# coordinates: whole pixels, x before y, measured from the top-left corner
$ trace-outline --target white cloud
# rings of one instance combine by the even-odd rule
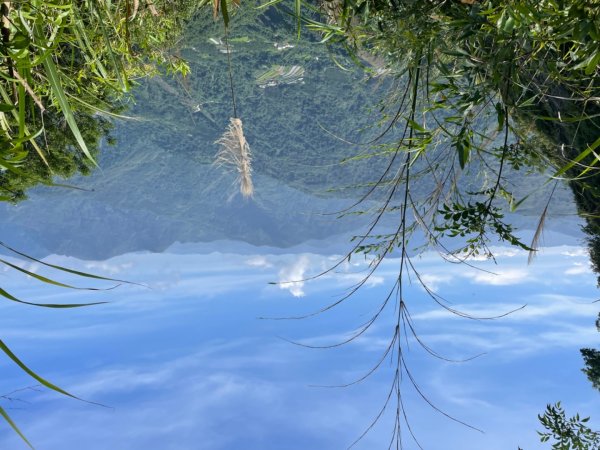
[[[107,261],[94,261],[92,262],[88,262],[84,264],[85,269],[92,271],[100,271],[106,274],[115,275],[126,272],[134,266],[131,262],[115,263],[110,263]]]
[[[298,259],[289,265],[282,268],[279,272],[279,284],[280,289],[287,290],[295,297],[302,297],[305,295],[304,288],[305,281],[303,281],[306,272],[309,266],[310,261],[307,255],[301,255]]]
[[[598,307],[592,303],[593,299],[581,297],[552,294],[540,294],[523,298],[523,303],[465,304],[451,305],[454,309],[475,317],[484,318],[503,316],[502,321],[528,321],[551,317],[561,318],[568,317],[594,317]],[[445,309],[438,308],[432,310],[411,315],[414,320],[443,320],[457,317]],[[507,315],[510,311],[515,311]]]
[[[443,284],[447,284],[452,281],[452,277],[449,275],[429,273],[420,274],[420,278],[423,283],[428,289],[436,291]]]
[[[343,283],[352,284],[356,284],[364,282],[363,286],[368,287],[376,287],[381,285],[385,282],[385,278],[380,275],[370,275],[365,282],[365,277],[368,273],[347,273],[345,274],[334,274],[333,276]]]
[[[499,286],[520,284],[531,280],[531,276],[529,272],[526,268],[521,268],[517,269],[506,269],[498,271],[494,273],[475,271],[464,272],[463,276],[471,279],[474,283],[488,285]]]
[[[581,263],[574,263],[573,266],[566,270],[565,273],[567,275],[576,275],[592,273],[592,271],[589,265],[585,265]]]
[[[586,258],[589,254],[587,249],[583,247],[575,247],[573,248],[569,248],[566,250],[561,251],[560,254],[561,255],[572,257],[580,257],[585,256]]]
[[[245,261],[245,262],[248,266],[262,268],[269,268],[273,267],[273,264],[268,260],[266,256],[262,255],[257,255],[255,256],[250,258]]]

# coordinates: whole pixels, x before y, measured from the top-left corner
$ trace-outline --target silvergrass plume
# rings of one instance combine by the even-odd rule
[[[237,170],[240,189],[241,194],[246,198],[253,196],[254,188],[252,180],[251,153],[249,146],[245,138],[241,119],[237,118],[230,118],[230,124],[225,132],[215,143],[221,146],[215,157],[214,164],[221,167],[231,168]]]

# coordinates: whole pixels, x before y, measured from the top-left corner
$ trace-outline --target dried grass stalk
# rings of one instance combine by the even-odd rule
[[[252,180],[251,155],[249,146],[244,136],[241,119],[237,118],[230,118],[230,124],[226,131],[215,143],[221,146],[215,157],[214,164],[220,167],[236,170],[238,174],[238,180],[241,194],[247,198],[252,196],[254,191]]]

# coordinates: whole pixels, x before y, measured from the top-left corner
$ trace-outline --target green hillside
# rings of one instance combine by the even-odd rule
[[[101,145],[100,168],[91,177],[79,177],[68,181],[86,191],[57,188],[37,188],[30,192],[30,199],[15,206],[4,206],[2,233],[35,253],[64,253],[89,258],[101,258],[135,250],[162,251],[173,243],[233,239],[260,245],[284,247],[355,228],[369,216],[356,216],[341,218],[319,215],[349,204],[388,165],[389,155],[345,160],[381,149],[351,145],[331,135],[337,134],[349,141],[366,141],[380,131],[378,106],[394,80],[372,77],[337,50],[323,45],[307,34],[297,41],[291,19],[271,8],[265,13],[248,8],[233,18],[230,33],[234,81],[239,113],[252,150],[256,192],[253,200],[242,200],[233,185],[235,176],[211,165],[217,149],[214,143],[227,126],[232,110],[222,24],[205,13],[191,22],[180,43],[178,54],[190,62],[191,74],[186,78],[168,76],[142,81],[132,92],[126,114],[136,119],[115,121],[111,136],[116,145]],[[535,185],[544,181],[540,175],[510,175],[517,199],[525,195]],[[522,206],[523,215],[538,215],[548,193],[547,188],[534,192]],[[573,212],[568,191],[562,189],[555,200],[556,212]],[[425,177],[413,189],[414,195],[428,195],[432,180]],[[392,143],[398,132],[393,130],[385,139]],[[473,176],[479,171],[472,166]]]

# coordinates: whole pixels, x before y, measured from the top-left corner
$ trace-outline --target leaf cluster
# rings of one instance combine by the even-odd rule
[[[552,438],[552,449],[557,450],[595,450],[600,448],[600,432],[591,430],[586,424],[590,419],[589,417],[581,418],[578,413],[574,417],[567,418],[564,410],[559,401],[554,405],[548,404],[546,410],[543,415],[538,415],[538,419],[547,431],[545,432],[538,432],[541,442],[549,442]]]
[[[514,235],[512,226],[502,220],[504,216],[499,207],[491,206],[486,202],[474,201],[463,205],[459,203],[444,204],[438,212],[445,222],[435,226],[435,230],[446,236],[466,238],[467,245],[462,250],[470,254],[479,254],[479,249],[487,248],[486,230],[491,229],[500,240],[529,251],[531,248],[523,243]],[[493,256],[488,252],[489,257]]]
[[[23,198],[24,186],[39,183],[52,184],[52,175],[67,176],[75,173],[56,160],[74,159],[72,164],[83,173],[96,164],[95,157],[99,138],[107,133],[106,120],[99,116],[114,116],[121,108],[114,103],[124,97],[136,79],[158,73],[158,67],[185,74],[189,70],[187,64],[175,54],[173,47],[182,25],[198,7],[192,0],[100,2],[88,0],[77,2],[62,0],[55,2],[24,0],[17,2],[3,2],[1,12],[0,77],[0,169],[3,173],[1,199],[13,201]],[[23,188],[13,189],[12,184],[20,184]],[[69,138],[60,138],[58,134],[66,134]]]

